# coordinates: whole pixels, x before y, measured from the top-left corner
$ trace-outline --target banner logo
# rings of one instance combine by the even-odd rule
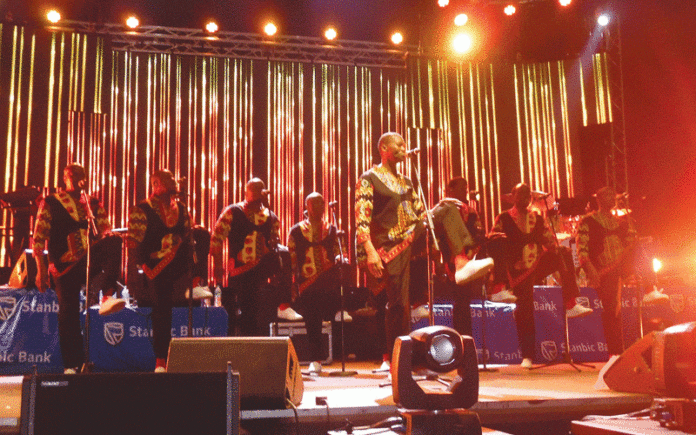
[[[558,355],[558,349],[557,345],[555,341],[548,340],[541,343],[541,349],[542,355],[545,359],[549,361],[553,361],[557,359]]]
[[[581,296],[576,298],[576,302],[586,308],[591,308],[589,298],[584,296]]]
[[[670,301],[670,305],[672,309],[675,313],[681,313],[685,308],[685,302],[684,295],[680,294],[672,294],[674,295],[670,295],[669,299]]]
[[[104,324],[104,337],[106,342],[113,346],[117,345],[123,340],[124,336],[124,327],[123,323],[117,322],[108,322]]]
[[[17,301],[15,297],[6,296],[2,296],[0,299],[0,321],[4,322],[8,320],[13,313],[17,305]]]

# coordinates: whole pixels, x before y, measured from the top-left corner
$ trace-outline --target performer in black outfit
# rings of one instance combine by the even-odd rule
[[[167,170],[157,170],[151,177],[152,195],[146,200],[133,207],[130,212],[128,227],[128,286],[137,286],[137,281],[141,279],[140,271],[145,277],[146,287],[153,301],[152,315],[153,345],[156,361],[155,372],[166,372],[167,355],[171,336],[171,327],[174,289],[183,289],[198,284],[199,278],[192,278],[193,252],[191,244],[191,220],[186,206],[177,199],[177,184],[172,173]]]

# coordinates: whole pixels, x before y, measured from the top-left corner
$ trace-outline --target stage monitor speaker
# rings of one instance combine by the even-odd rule
[[[289,337],[214,337],[210,338],[173,338],[170,344],[167,371],[180,373],[225,371],[229,360],[233,370],[240,373],[240,409],[284,409],[288,406],[286,399],[296,405],[301,403],[304,390],[303,382],[297,355]]]
[[[696,321],[673,326],[662,331],[650,333],[634,344],[621,355],[607,370],[603,378],[608,387],[616,391],[658,395],[667,397],[678,398],[696,399]]]
[[[37,269],[36,263],[32,255],[33,251],[30,249],[25,249],[15,265],[12,271],[7,285],[12,288],[27,288],[31,286],[34,286]]]
[[[228,378],[226,373],[173,374],[169,373],[102,373],[70,375],[42,374],[24,377],[22,388],[21,435],[67,434],[76,435],[86,434],[115,435],[192,434],[239,434],[239,374],[232,373],[228,397]]]

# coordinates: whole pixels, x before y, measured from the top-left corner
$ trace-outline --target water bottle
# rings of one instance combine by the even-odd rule
[[[130,307],[130,297],[128,289],[124,287],[122,291],[121,292],[121,296],[123,300],[124,298],[126,305],[126,307]]]
[[[221,288],[218,286],[217,285],[214,291],[214,306],[216,307],[220,307],[222,306],[221,295]]]

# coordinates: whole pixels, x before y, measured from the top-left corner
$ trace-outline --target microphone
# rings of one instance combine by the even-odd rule
[[[541,191],[532,191],[531,193],[534,198],[537,199],[544,199],[548,198],[551,194],[552,193],[548,193]]]
[[[338,201],[333,201],[328,204],[329,207],[334,207],[338,205]]]
[[[420,152],[421,151],[420,148],[413,148],[413,149],[406,151],[406,156],[409,157],[413,157],[417,156]]]

